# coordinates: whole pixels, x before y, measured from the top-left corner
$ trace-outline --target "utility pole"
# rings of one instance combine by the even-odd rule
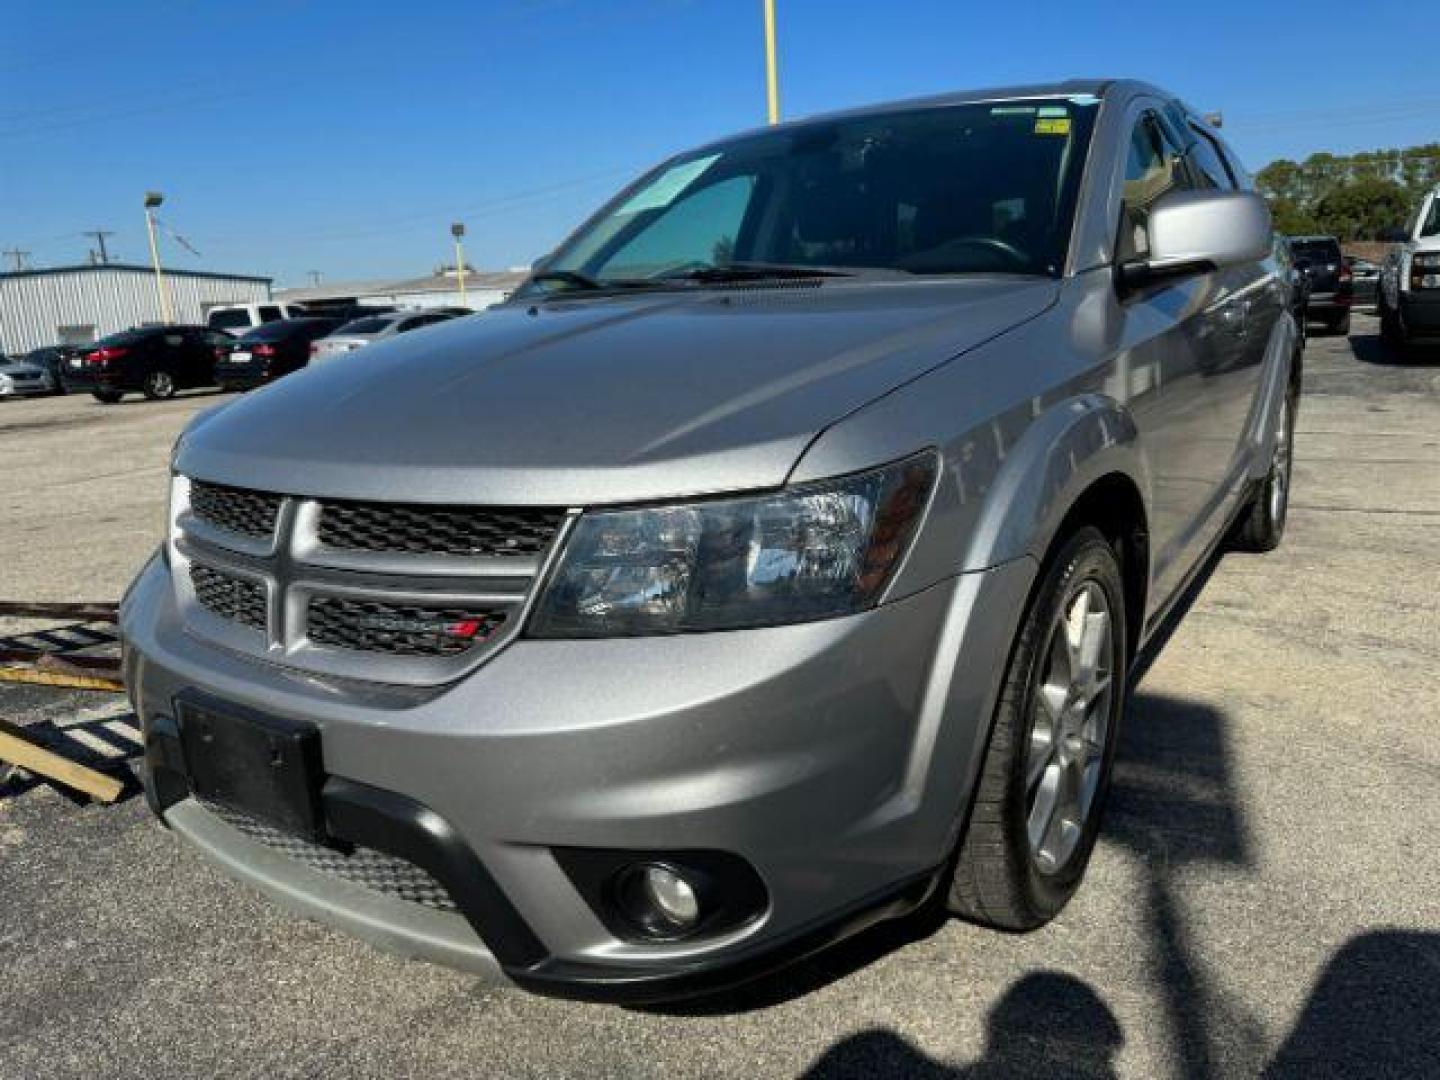
[[[88,235],[96,238],[98,245],[98,262],[102,265],[108,264],[109,261],[105,238],[116,234],[112,231],[96,229],[82,232],[82,235]]]
[[[451,224],[451,233],[454,239],[457,274],[461,306],[468,306],[465,278],[466,270],[463,249],[463,238],[465,234],[465,227],[463,223],[458,221]]]
[[[154,210],[163,203],[163,194],[151,191],[145,194],[144,203],[149,243],[156,283],[157,292],[163,321],[168,325],[174,322],[170,299],[165,283],[161,266],[155,229]]]
[[[5,250],[2,254],[14,260],[14,272],[22,272],[25,268],[25,261],[32,252],[15,248]]]
[[[319,286],[322,276],[321,272],[317,270],[311,270],[306,272],[312,282],[312,286]]]
[[[779,123],[779,100],[776,46],[775,0],[763,0],[765,34],[767,92],[767,104],[768,122],[772,125]]]

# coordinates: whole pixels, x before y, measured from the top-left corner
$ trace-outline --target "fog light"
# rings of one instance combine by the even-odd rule
[[[701,917],[701,905],[696,886],[674,868],[658,863],[642,863],[631,866],[620,877],[617,900],[631,922],[651,936],[666,937],[684,934],[697,926]]]
[[[664,866],[649,866],[644,871],[644,887],[650,902],[666,919],[682,929],[692,926],[699,918],[699,901],[692,886],[680,875]]]

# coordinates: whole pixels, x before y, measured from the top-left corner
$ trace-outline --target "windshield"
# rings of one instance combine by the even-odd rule
[[[1062,271],[1080,176],[1097,105],[1091,98],[1059,98],[933,107],[843,119],[754,134],[669,161],[631,187],[575,235],[541,269],[562,289],[567,273],[598,283],[647,281],[731,264],[770,264],[930,274],[993,272],[1057,275]]]

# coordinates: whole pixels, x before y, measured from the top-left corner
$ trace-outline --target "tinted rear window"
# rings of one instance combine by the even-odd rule
[[[95,344],[94,348],[129,345],[143,341],[159,333],[159,329],[135,329],[119,332],[102,339]]]
[[[1337,240],[1306,240],[1292,242],[1292,248],[1297,256],[1313,261],[1324,261],[1333,262],[1340,261],[1341,251]]]
[[[247,310],[240,309],[211,312],[206,323],[212,328],[227,329],[234,329],[247,327],[251,325],[250,315]]]

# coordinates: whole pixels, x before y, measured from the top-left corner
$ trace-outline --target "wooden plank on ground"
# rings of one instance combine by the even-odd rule
[[[39,745],[23,728],[0,718],[0,760],[20,767],[30,772],[84,793],[102,802],[114,802],[122,792],[124,786],[120,780],[77,763]]]

